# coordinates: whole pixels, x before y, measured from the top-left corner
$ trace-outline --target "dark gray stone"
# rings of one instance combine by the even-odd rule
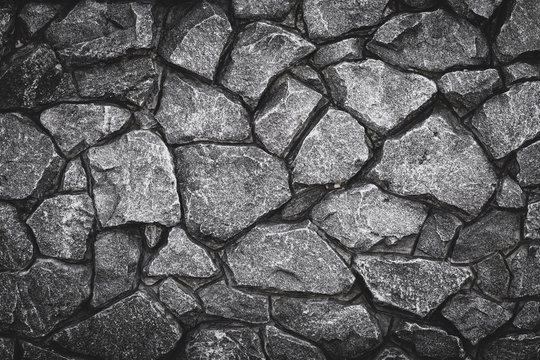
[[[163,228],[157,225],[153,224],[149,224],[144,226],[144,235],[146,242],[146,243],[149,248],[153,248],[160,242],[162,234],[163,234]]]
[[[179,359],[194,360],[222,360],[231,359],[262,360],[266,359],[262,347],[261,340],[255,330],[245,327],[231,327],[229,328],[205,328],[197,329],[190,337],[183,354]]]
[[[525,219],[524,228],[524,237],[528,239],[540,240],[540,202],[534,202],[529,204],[528,203],[527,214]]]
[[[496,196],[496,202],[499,207],[516,209],[523,208],[526,204],[525,195],[519,184],[509,177],[507,176],[502,179],[502,180],[497,191]]]
[[[521,149],[517,151],[516,158],[519,169],[519,172],[517,176],[517,180],[521,186],[526,187],[536,186],[536,185],[540,184],[540,142],[536,142],[532,144]]]
[[[51,350],[40,347],[27,342],[22,342],[23,355],[22,360],[77,360],[73,357],[67,357],[59,354]]]
[[[298,1],[299,0],[233,0],[232,3],[235,16],[241,19],[265,18],[272,19],[279,19],[283,18],[288,14]]]
[[[510,281],[509,296],[513,298],[517,298],[527,296],[534,296],[540,294],[540,284],[537,279],[540,277],[540,245],[536,244],[530,244],[526,245],[522,245],[512,254],[507,258],[507,263],[512,276]]]
[[[16,11],[16,5],[15,1],[11,0],[7,0],[2,2],[0,6],[0,56],[2,56],[9,52],[11,49],[12,36],[14,28],[15,19]]]
[[[319,68],[322,68],[334,63],[341,61],[349,61],[360,60],[364,58],[363,53],[363,47],[365,40],[361,38],[350,38],[342,40],[329,44],[321,45],[314,54],[312,60],[313,65]]]
[[[533,330],[540,322],[540,302],[536,301],[526,301],[516,315],[512,322],[514,326],[520,329],[525,330]]]
[[[202,307],[196,297],[183,287],[176,281],[171,278],[167,278],[159,285],[159,300],[163,303],[171,310],[174,315],[180,319],[183,319],[190,314],[193,314],[201,311]]]
[[[86,190],[87,186],[87,180],[86,173],[82,165],[80,158],[76,158],[68,162],[68,163],[65,169],[62,183],[61,188],[62,191],[67,192],[81,191]]]
[[[33,36],[57,16],[58,16],[63,8],[62,4],[31,2],[25,5],[21,10],[19,14],[19,17],[24,25],[28,33],[31,37]]]
[[[281,219],[288,221],[294,221],[299,220],[304,217],[311,208],[314,205],[322,199],[326,193],[325,187],[320,186],[314,186],[316,187],[311,187],[300,190],[294,194],[293,198],[284,206],[281,212]]]
[[[457,217],[449,213],[438,211],[433,211],[426,220],[421,230],[416,246],[416,255],[425,255],[437,259],[443,259],[447,256],[449,248],[457,234],[458,229],[461,227],[462,223]]]
[[[538,358],[540,351],[540,337],[533,333],[527,333],[525,334],[509,334],[491,341],[484,346],[480,356],[480,360],[532,360]]]
[[[274,326],[269,325],[265,327],[264,331],[266,342],[266,350],[271,360],[304,360],[308,359],[313,360],[325,360],[326,358],[320,349],[306,341],[297,338],[280,330]]]
[[[16,208],[8,203],[0,202],[0,270],[18,270],[26,267],[32,259],[34,248],[28,230],[20,219]]]
[[[13,360],[15,359],[14,355],[15,351],[15,342],[13,339],[5,338],[0,338],[0,356],[2,359],[9,360]]]
[[[314,70],[311,66],[303,64],[305,65],[297,65],[293,67],[289,70],[291,74],[295,75],[299,79],[313,88],[322,93],[325,94],[327,93],[326,88],[318,72]]]
[[[478,17],[485,19],[489,19],[497,8],[502,2],[504,0],[448,0],[449,3],[453,10],[460,15],[474,21]]]
[[[509,86],[520,80],[540,80],[540,66],[537,64],[531,64],[523,62],[518,62],[506,65],[502,68],[505,78],[505,85]]]
[[[158,123],[153,114],[147,109],[141,109],[140,111],[136,111],[134,114],[135,123],[140,127],[138,128],[145,130],[152,129],[157,127]]]
[[[406,353],[399,349],[395,347],[388,347],[380,351],[374,359],[375,360],[413,360],[413,359],[409,357]]]
[[[495,298],[505,298],[507,295],[510,278],[510,274],[506,266],[504,258],[499,254],[497,253],[481,261],[474,265],[476,271],[477,277],[476,283],[480,290],[485,294]]]

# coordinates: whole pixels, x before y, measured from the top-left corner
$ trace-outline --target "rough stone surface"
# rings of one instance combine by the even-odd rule
[[[398,348],[394,347],[389,347],[380,351],[374,359],[377,360],[413,360],[407,354]]]
[[[173,313],[178,318],[182,319],[189,314],[195,312],[200,311],[202,308],[197,299],[176,281],[171,278],[167,278],[159,285],[159,298]]]
[[[86,173],[82,165],[80,158],[76,158],[68,162],[68,163],[65,169],[61,189],[62,191],[67,192],[81,191],[86,189],[87,185],[87,178]]]
[[[233,0],[232,3],[235,16],[242,19],[259,18],[280,19],[286,16],[298,1],[296,0]]]
[[[313,65],[319,68],[325,67],[333,63],[341,61],[351,61],[364,59],[363,52],[362,50],[365,40],[361,38],[350,38],[342,40],[336,42],[320,46],[318,50],[314,54],[312,60]]]
[[[525,199],[525,195],[519,184],[514,181],[514,180],[507,176],[508,177],[503,178],[501,183],[497,191],[496,198],[496,202],[498,206],[505,208],[511,208],[516,209],[523,208],[526,204]]]
[[[508,267],[512,275],[510,282],[509,296],[515,298],[527,296],[532,296],[540,294],[540,285],[537,280],[540,275],[540,246],[536,244],[531,244],[527,245],[521,245],[507,260]]]
[[[326,193],[325,189],[321,186],[316,186],[314,187],[309,187],[297,192],[289,202],[284,206],[280,215],[283,220],[293,221],[302,219],[308,212],[311,208],[323,198]]]
[[[2,359],[9,360],[14,360],[15,346],[15,342],[13,339],[5,338],[0,338],[0,355]]]
[[[538,336],[533,333],[527,333],[525,334],[510,334],[493,340],[486,344],[480,356],[480,359],[485,360],[530,360],[537,358],[540,353],[540,336]]]
[[[319,349],[308,342],[297,338],[280,330],[274,326],[266,326],[264,331],[266,342],[266,351],[272,360],[303,360],[307,359],[316,360],[325,360],[326,358],[320,349]]]
[[[519,172],[517,176],[517,180],[521,186],[526,187],[536,186],[536,185],[540,184],[540,170],[538,165],[540,160],[540,142],[537,142],[525,147],[517,152],[516,157],[517,163],[519,168]]]
[[[23,23],[29,35],[33,36],[42,29],[60,13],[63,7],[62,4],[32,2],[31,2],[25,5],[21,10],[19,14],[19,17]]]
[[[8,203],[0,202],[0,270],[18,270],[26,267],[32,259],[34,248],[28,231],[20,218],[16,208],[12,205]]]
[[[540,202],[533,202],[528,205],[527,212],[524,225],[524,238],[536,240],[540,239]]]
[[[471,20],[475,20],[476,17],[479,17],[483,19],[489,19],[497,8],[504,1],[502,0],[448,0],[449,4],[456,13]]]
[[[515,317],[512,322],[514,326],[520,329],[533,330],[537,325],[540,321],[540,302],[536,301],[526,301]]]
[[[416,250],[416,255],[425,255],[437,259],[443,259],[447,256],[452,240],[456,237],[458,230],[462,225],[462,222],[455,216],[449,213],[437,211],[434,211],[429,215],[424,223],[417,241]]]
[[[325,94],[327,93],[326,88],[318,72],[308,65],[304,65],[300,64],[295,66],[290,69],[290,73],[294,75],[305,83],[309,85],[313,88],[322,93]]]
[[[163,232],[163,228],[157,225],[153,224],[149,224],[144,226],[144,236],[148,247],[153,248],[160,242]]]
[[[540,80],[540,66],[537,64],[532,64],[524,62],[517,62],[515,63],[509,64],[503,67],[503,73],[505,77],[505,84],[508,86],[513,84],[518,81],[523,80]]]
[[[506,297],[510,280],[510,274],[506,266],[504,258],[499,254],[495,254],[477,263],[474,267],[477,274],[477,285],[483,293],[489,296],[497,298],[502,298]]]
[[[59,354],[51,350],[40,347],[27,342],[22,342],[23,355],[22,360],[77,360],[72,357],[67,357]]]
[[[15,15],[16,5],[14,1],[9,0],[1,2],[3,3],[0,6],[0,56],[2,56],[10,50],[11,46],[11,37],[13,33],[15,20]]]

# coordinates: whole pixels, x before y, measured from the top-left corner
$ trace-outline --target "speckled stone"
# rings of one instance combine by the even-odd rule
[[[540,302],[536,301],[526,301],[516,315],[512,322],[513,325],[518,328],[524,330],[533,330],[540,322]]]
[[[174,315],[180,319],[183,319],[190,314],[196,313],[202,310],[199,300],[188,290],[183,286],[182,286],[176,281],[171,278],[166,278],[159,286],[159,299],[164,304],[172,311]]]
[[[274,326],[266,326],[264,331],[266,342],[266,349],[268,354],[272,360],[303,360],[307,359],[314,360],[325,360],[326,358],[320,349],[306,341],[302,340],[280,330]]]
[[[27,342],[22,342],[23,355],[22,360],[78,360],[73,357],[67,357],[59,354],[49,349],[43,348]]]
[[[16,5],[15,1],[11,0],[4,0],[0,6],[0,56],[4,55],[11,50],[12,42],[12,36],[14,28],[15,20]]]
[[[332,43],[321,45],[315,53],[313,54],[312,63],[315,67],[322,68],[334,63],[342,61],[349,61],[360,60],[364,58],[363,51],[363,47],[365,40],[362,38],[349,38]]]
[[[519,168],[519,172],[517,176],[517,179],[520,185],[524,187],[533,187],[540,184],[540,142],[536,142],[517,151],[516,156],[517,163]]]
[[[502,180],[497,190],[496,197],[496,202],[499,207],[515,209],[523,208],[526,204],[525,198],[525,194],[519,184],[509,177],[507,176],[502,179]]]
[[[517,298],[527,296],[534,296],[540,294],[540,284],[537,279],[540,275],[540,245],[536,244],[524,244],[517,248],[507,259],[507,264],[512,276],[510,281],[509,296],[513,298]]]
[[[449,4],[456,13],[471,20],[475,20],[476,18],[489,19],[497,8],[504,0],[448,0]]]
[[[482,360],[522,360],[535,359],[540,352],[540,337],[533,333],[526,333],[524,334],[509,334],[493,340],[487,343],[480,355]]]
[[[483,293],[494,298],[505,298],[507,294],[510,280],[510,274],[503,258],[500,254],[496,253],[475,264],[474,266],[477,276],[476,284]]]
[[[447,256],[449,248],[457,234],[458,230],[462,225],[462,222],[455,216],[449,213],[438,211],[433,211],[428,217],[422,227],[416,246],[416,255],[425,255],[437,259],[443,259]]]
[[[32,2],[31,2],[25,5],[21,10],[19,14],[20,19],[24,25],[29,35],[33,36],[42,29],[52,20],[57,16],[58,16],[63,8],[62,4]]]
[[[518,62],[506,65],[502,68],[505,78],[505,85],[509,86],[520,80],[540,80],[540,66],[537,64],[532,64],[524,62]]]
[[[410,357],[403,351],[398,348],[391,346],[388,347],[383,349],[378,353],[374,359],[375,360],[412,360],[412,358]]]
[[[69,161],[65,169],[61,187],[61,191],[68,192],[82,191],[86,189],[87,185],[87,180],[86,173],[82,165],[80,158],[76,158]]]
[[[299,0],[233,0],[232,3],[235,16],[241,19],[266,18],[269,19],[280,19],[284,17],[288,14],[298,1]]]
[[[527,239],[540,240],[540,202],[533,202],[527,205],[527,214],[525,219],[524,228],[524,237]]]
[[[30,237],[29,232],[20,218],[16,208],[12,205],[4,202],[0,202],[0,270],[18,270],[27,266],[32,259],[34,248]]]
[[[323,198],[326,193],[325,187],[319,186],[313,186],[315,187],[310,187],[300,190],[294,194],[292,198],[283,208],[280,215],[283,220],[292,221],[299,220],[303,218],[315,204],[319,202]]]

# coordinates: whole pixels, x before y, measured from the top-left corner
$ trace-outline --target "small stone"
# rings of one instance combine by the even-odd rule
[[[289,70],[291,74],[292,74],[302,81],[310,86],[314,89],[321,93],[325,94],[327,93],[326,88],[318,72],[314,70],[311,66],[307,65],[296,65]]]
[[[509,334],[491,341],[484,346],[480,358],[482,360],[532,360],[538,357],[540,350],[540,337],[533,333],[528,333],[526,334]]]
[[[422,9],[427,9],[436,5],[437,4],[436,0],[402,0],[403,3],[408,6],[415,9],[419,9],[424,10]]]
[[[77,360],[72,357],[66,357],[55,352],[51,350],[40,347],[27,342],[22,342],[23,355],[22,360]]]
[[[349,61],[360,60],[364,58],[363,53],[363,47],[365,40],[361,38],[348,38],[337,42],[323,45],[320,46],[313,56],[312,61],[313,65],[319,68],[322,68],[334,63],[342,61]]]
[[[261,341],[256,331],[253,329],[245,327],[221,328],[220,329],[206,328],[197,329],[190,337],[181,359],[192,360],[238,359],[255,360],[262,360],[266,359],[262,347]]]
[[[87,319],[65,328],[54,335],[53,341],[64,348],[74,352],[94,357],[115,360],[145,359],[156,360],[173,349],[182,335],[182,330],[178,324],[159,303],[143,292],[139,291]]]
[[[481,65],[486,63],[489,55],[487,42],[481,30],[465,20],[452,15],[443,9],[430,12],[400,14],[390,19],[378,28],[372,40],[367,44],[367,48],[385,61],[405,69],[413,69],[432,72],[443,72],[453,67]]]
[[[525,220],[524,229],[524,237],[527,239],[540,240],[540,202],[536,202],[528,204],[527,215]]]
[[[365,251],[382,241],[393,245],[404,237],[417,235],[428,214],[424,205],[383,192],[376,186],[372,184],[367,184],[348,189],[342,189],[330,193],[318,204],[311,210],[311,217],[315,224],[329,235],[338,240],[345,246],[356,250]]]
[[[13,339],[5,338],[0,338],[0,358],[7,360],[14,360],[15,358],[15,342]]]
[[[497,8],[502,2],[504,0],[449,0],[449,4],[456,13],[471,20],[475,20],[477,16],[484,19],[489,19]]]
[[[498,206],[505,208],[511,208],[516,209],[523,208],[526,204],[525,199],[525,195],[519,184],[509,177],[507,175],[502,181],[497,191],[496,198],[496,202]]]
[[[35,2],[29,2],[20,10],[19,17],[26,28],[28,34],[32,37],[43,28],[60,13],[63,8],[62,4],[41,3]]]
[[[315,50],[315,46],[296,34],[278,26],[262,22],[249,23],[238,35],[236,42],[230,56],[230,61],[224,69],[221,83],[226,87],[242,96],[248,105],[252,108],[256,106],[262,94],[273,77],[311,53]]]
[[[521,245],[513,254],[508,257],[507,261],[508,267],[512,275],[510,282],[509,297],[516,298],[527,296],[535,296],[540,294],[540,283],[537,281],[540,276],[540,245],[534,244],[529,244],[527,245]]]
[[[26,267],[32,259],[33,253],[33,245],[29,233],[24,224],[20,219],[16,208],[8,203],[0,202],[0,270],[8,270],[12,271],[21,269]]]
[[[265,96],[267,99],[257,111],[254,117],[254,126],[257,137],[263,144],[267,150],[281,157],[285,157],[289,152],[294,143],[298,138],[308,124],[314,113],[322,104],[323,96],[318,92],[308,87],[289,75],[284,75],[277,80],[271,87]]]
[[[524,330],[533,330],[537,325],[540,321],[540,302],[536,301],[526,301],[513,320],[513,325],[518,328]]]
[[[225,241],[253,223],[263,215],[279,207],[288,201],[291,195],[289,187],[287,170],[283,161],[266,153],[255,146],[231,146],[207,144],[178,147],[175,152],[177,162],[178,176],[184,206],[187,229],[192,235],[200,237],[209,236]]]
[[[405,353],[401,350],[395,347],[387,347],[378,353],[378,355],[373,359],[376,360],[414,360],[411,358]]]
[[[540,169],[539,165],[540,159],[540,142],[536,142],[532,144],[521,149],[517,151],[516,157],[517,163],[519,167],[519,172],[517,176],[517,179],[520,185],[524,187],[536,186],[536,185],[540,184]]]
[[[451,295],[457,292],[468,281],[472,279],[472,272],[466,267],[456,267],[445,262],[433,261],[420,258],[414,258],[392,255],[357,255],[352,266],[364,279],[376,302],[393,306],[401,310],[412,313],[421,317],[425,317],[438,307]]]
[[[345,62],[329,67],[323,72],[329,86],[332,96],[338,104],[349,111],[368,127],[383,135],[394,129],[407,123],[411,117],[427,104],[437,92],[436,84],[426,77],[412,73],[399,71],[379,60],[368,59],[362,62]]]
[[[87,180],[86,173],[82,165],[80,158],[77,158],[69,161],[64,172],[64,175],[61,187],[61,191],[68,192],[82,191],[86,190],[87,184]]]
[[[206,250],[190,240],[184,230],[179,227],[175,227],[171,231],[168,237],[168,242],[164,247],[160,249],[157,255],[150,263],[147,269],[149,276],[172,275],[183,277],[206,278],[215,276],[219,271]]]
[[[479,288],[484,294],[497,298],[504,298],[506,297],[510,280],[510,274],[503,258],[500,254],[497,253],[481,261],[474,265],[477,276],[477,284]]]
[[[457,217],[449,213],[438,211],[433,211],[426,220],[421,230],[416,247],[416,255],[425,255],[437,259],[443,259],[447,256],[449,248],[454,238],[456,237],[458,229],[461,227],[462,223]]]
[[[467,295],[465,294],[456,294],[442,310],[442,315],[451,322],[459,331],[472,345],[476,345],[481,340],[492,333],[508,321],[512,316],[512,312],[506,309],[497,303],[474,294]]]
[[[241,19],[259,18],[276,19],[282,19],[288,14],[298,1],[296,0],[232,0],[233,8],[235,16]]]
[[[233,274],[234,281],[237,285],[276,292],[299,292],[332,295],[348,292],[354,282],[354,277],[345,264],[326,242],[316,233],[316,229],[309,221],[293,225],[286,224],[266,225],[258,225],[241,238],[238,243],[226,250],[226,262]]]
[[[471,124],[477,131],[481,142],[485,145],[494,158],[498,159],[507,155],[512,151],[520,147],[523,143],[536,137],[540,132],[540,108],[537,107],[535,102],[540,96],[540,81],[523,83],[513,86],[507,91],[501,94],[495,96],[486,101],[473,117]]]
[[[174,173],[173,159],[168,149],[158,135],[146,130],[135,130],[123,135],[107,145],[91,148],[88,153],[91,173],[95,183],[93,188],[94,200],[99,220],[103,227],[115,226],[133,222],[159,223],[166,226],[174,226],[180,221],[181,211],[177,190],[177,183]]]
[[[11,0],[4,0],[0,6],[0,56],[3,56],[11,50],[11,44],[15,21],[15,17],[17,8],[15,1]]]
[[[314,187],[306,188],[297,192],[293,197],[283,208],[281,212],[281,219],[288,221],[295,221],[299,220],[304,217],[309,210],[317,203],[323,198],[326,193],[325,187],[320,186],[316,186]]]
[[[197,312],[202,310],[202,308],[198,301],[188,290],[184,288],[176,281],[171,278],[167,278],[159,285],[159,298],[178,318],[182,319],[189,314]]]
[[[326,358],[320,349],[306,341],[297,338],[289,334],[284,332],[273,326],[266,326],[264,331],[266,342],[266,350],[271,360],[304,360],[308,359],[313,360],[326,360]]]
[[[91,198],[87,194],[69,195],[60,195],[44,200],[30,217],[28,218],[27,223],[30,227],[35,235],[40,252],[44,255],[63,259],[78,260],[83,259],[87,249],[87,239],[92,227],[94,220],[94,209]]]
[[[145,130],[152,129],[156,127],[157,127],[158,123],[154,116],[150,111],[146,109],[141,110],[134,113],[135,122],[139,127],[140,129]]]
[[[328,352],[341,359],[356,358],[360,355],[379,346],[382,342],[382,334],[378,323],[362,304],[349,304],[345,305],[331,300],[325,300],[294,298],[282,298],[272,299],[272,311],[274,320],[283,327],[319,344]]]
[[[531,64],[523,62],[518,62],[510,64],[503,66],[503,71],[505,78],[505,85],[509,86],[520,80],[540,80],[540,66],[536,64]]]
[[[163,230],[160,226],[153,224],[149,224],[144,226],[144,235],[147,245],[149,248],[153,248],[160,242],[162,234],[163,234]]]
[[[169,72],[163,85],[163,93],[159,108],[156,114],[157,121],[163,126],[168,144],[182,144],[197,141],[238,142],[245,142],[251,140],[251,129],[249,123],[249,116],[246,110],[241,104],[222,91],[215,87]]]

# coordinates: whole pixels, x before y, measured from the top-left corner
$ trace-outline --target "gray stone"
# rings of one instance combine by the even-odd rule
[[[375,360],[413,360],[408,355],[401,350],[395,347],[388,347],[380,351],[374,359]]]
[[[358,172],[371,156],[371,152],[365,130],[351,115],[343,111],[329,108],[305,138],[292,164],[293,182],[310,185],[333,183],[341,184],[346,182]]]
[[[188,360],[219,360],[223,359],[254,360],[262,360],[266,359],[263,350],[260,338],[255,330],[247,327],[232,327],[228,328],[201,328],[196,330],[190,337],[183,354],[180,358]]]
[[[27,342],[22,342],[23,355],[22,360],[77,360],[73,357],[67,357],[59,354],[51,350],[40,347]]]
[[[0,338],[0,356],[2,359],[9,360],[14,360],[15,358],[15,342],[13,339],[5,338]]]
[[[442,315],[451,322],[459,331],[472,345],[476,345],[481,340],[492,333],[508,321],[512,316],[512,312],[497,303],[474,294],[457,294],[445,306],[442,310]]]
[[[288,71],[302,81],[321,93],[326,94],[327,92],[324,84],[318,72],[314,70],[311,66],[303,64],[305,65],[297,65],[293,67]]]
[[[485,294],[495,298],[502,298],[506,297],[510,280],[510,275],[504,259],[501,255],[497,253],[481,261],[474,265],[475,270],[477,275],[477,279],[476,283],[479,289]]]
[[[230,61],[224,69],[221,81],[223,85],[242,96],[247,104],[252,107],[256,106],[263,92],[273,77],[311,53],[315,50],[315,46],[296,34],[278,26],[262,22],[256,22],[248,25],[238,34],[237,39],[230,56]]]
[[[182,6],[174,7],[169,15],[168,25],[159,47],[159,53],[166,60],[174,64],[211,80],[214,78],[221,55],[233,30],[224,10],[217,4],[205,1],[198,2],[185,16]]]
[[[369,59],[362,62],[344,62],[327,68],[324,72],[332,96],[337,103],[349,111],[368,127],[383,135],[394,129],[407,123],[411,117],[429,102],[437,91],[435,83],[426,77],[412,73],[399,71],[378,60]]]
[[[88,155],[92,177],[94,181],[93,194],[98,217],[103,227],[115,226],[132,222],[159,223],[166,226],[172,226],[180,222],[181,210],[177,190],[177,183],[174,173],[173,159],[168,149],[158,135],[146,130],[136,130],[123,135],[109,144],[89,149]]]
[[[2,2],[0,6],[0,56],[2,56],[9,52],[11,49],[12,36],[14,28],[16,11],[17,9],[15,1],[11,0],[7,0]]]
[[[32,259],[33,253],[33,245],[28,231],[24,224],[20,219],[16,208],[8,203],[0,202],[0,270],[18,270],[26,267]]]
[[[486,101],[473,117],[471,124],[477,131],[481,142],[483,142],[494,158],[498,159],[503,157],[512,151],[520,147],[523,143],[536,137],[540,132],[540,109],[536,106],[536,102],[540,94],[540,82],[529,82],[516,85],[512,87],[507,91],[501,94],[495,96]]]
[[[348,189],[342,189],[330,193],[318,204],[311,210],[311,217],[314,222],[329,235],[337,239],[345,246],[362,251],[368,250],[377,243],[383,241],[389,244],[394,244],[405,237],[417,235],[427,215],[427,211],[424,205],[383,192],[376,186],[372,184],[367,184]]]
[[[159,108],[156,114],[156,119],[163,127],[167,142],[171,144],[181,144],[196,141],[236,142],[245,142],[251,140],[251,129],[249,123],[249,116],[246,110],[241,104],[222,91],[215,87],[169,72],[163,85],[163,93]]]
[[[271,360],[304,360],[308,359],[313,360],[325,360],[326,358],[320,349],[306,341],[297,338],[280,330],[274,326],[266,326],[264,331],[266,342],[266,350]]]
[[[476,17],[479,17],[483,19],[489,19],[497,8],[502,2],[504,0],[448,0],[449,4],[456,13],[471,20],[475,20]]]
[[[517,179],[520,185],[524,187],[536,186],[536,185],[540,184],[540,169],[539,165],[540,161],[540,142],[536,142],[517,151],[516,158],[519,169],[519,172],[517,176]]]
[[[258,225],[245,235],[233,246],[226,250],[226,262],[233,274],[234,279],[237,285],[276,292],[299,292],[331,295],[345,293],[352,287],[355,278],[345,264],[326,242],[316,233],[316,229],[309,221],[297,224]]]
[[[472,273],[469,268],[453,266],[445,262],[433,261],[420,258],[414,258],[392,255],[357,255],[354,260],[353,267],[361,275],[372,294],[376,302],[392,306],[404,311],[420,316],[425,317],[438,307],[450,296],[462,288],[472,277]]]
[[[540,245],[536,244],[530,244],[526,245],[522,245],[512,254],[507,258],[507,264],[512,276],[510,281],[509,296],[513,298],[517,298],[527,296],[534,296],[540,294],[540,283],[537,281],[540,276]]]
[[[29,2],[20,10],[19,17],[24,25],[28,33],[32,37],[43,28],[59,14],[63,8],[62,4],[43,3],[35,2]]]
[[[87,180],[86,173],[82,165],[80,157],[69,161],[65,169],[62,183],[61,190],[65,192],[80,191],[86,190],[87,186]]]
[[[499,207],[516,209],[523,208],[526,204],[525,195],[519,184],[509,177],[507,176],[502,179],[502,180],[496,194],[496,202]]]
[[[134,113],[135,123],[140,127],[138,128],[145,130],[152,129],[156,127],[157,127],[158,123],[153,114],[147,109],[143,109]]]
[[[361,38],[350,38],[342,40],[329,44],[321,45],[313,55],[312,62],[314,66],[321,68],[340,61],[349,61],[360,60],[364,58],[363,53],[363,47],[365,40]]]
[[[30,217],[28,218],[27,223],[30,227],[35,235],[37,244],[41,253],[48,256],[65,259],[76,260],[82,260],[87,250],[87,240],[94,222],[94,209],[91,198],[87,194],[67,195],[60,195],[44,200]]]
[[[509,334],[491,341],[484,346],[480,356],[480,360],[532,360],[538,358],[540,351],[540,337],[533,333],[527,333],[525,334]]]
[[[444,10],[437,10],[432,12],[412,13],[405,13],[392,18],[379,27],[371,41],[367,44],[367,48],[385,61],[406,69],[413,69],[432,72],[443,72],[453,67],[480,65],[485,64],[489,54],[487,42],[481,30],[465,20],[452,15]]]
[[[146,243],[149,248],[153,248],[160,242],[163,232],[163,228],[157,225],[153,224],[149,224],[144,226],[144,235],[146,242]]]
[[[235,16],[241,19],[259,18],[278,19],[284,18],[288,14],[298,1],[299,0],[233,0],[232,3]]]
[[[419,235],[416,247],[416,255],[425,255],[437,259],[443,259],[447,256],[449,248],[457,234],[458,229],[461,227],[462,223],[457,217],[449,213],[438,211],[433,211],[426,220]]]
[[[527,239],[540,240],[540,202],[534,202],[529,204],[528,203],[527,214],[525,219],[524,228],[524,237]]]
[[[253,223],[265,214],[279,207],[288,201],[291,195],[288,180],[288,174],[284,162],[253,146],[233,146],[203,144],[176,148],[175,153],[177,162],[178,176],[184,206],[187,229],[193,235],[201,237],[210,236],[225,241]]]
[[[486,157],[482,149],[465,129],[460,126],[456,118],[446,110],[440,109],[431,114],[427,119],[404,134],[397,136],[386,141],[383,146],[381,159],[368,176],[387,184],[390,191],[403,195],[428,195],[438,200],[456,207],[472,215],[477,215],[491,196],[495,188],[497,180],[492,166]]]
[[[113,360],[119,360],[142,359],[155,360],[172,350],[182,335],[182,331],[179,325],[159,303],[155,301],[148,295],[139,291],[87,319],[65,328],[54,335],[53,341],[64,348],[74,352],[94,357]]]
[[[284,75],[277,80],[271,87],[265,96],[267,100],[262,105],[257,111],[254,116],[254,127],[256,136],[263,144],[267,150],[279,156],[284,157],[288,154],[294,143],[306,127],[313,114],[322,104],[323,96],[318,92],[303,84],[289,75]]]
[[[326,300],[291,298],[280,298],[272,299],[272,311],[274,320],[286,329],[299,334],[312,341],[316,342],[328,352],[341,359],[355,358],[376,347],[382,343],[382,333],[378,323],[362,304],[349,304],[345,305],[331,300]]]
[[[178,318],[182,319],[189,314],[195,313],[202,310],[202,308],[197,299],[189,292],[177,282],[171,278],[167,278],[159,285],[159,298],[172,312]]]
[[[314,186],[316,187],[311,187],[300,190],[294,194],[293,198],[284,206],[281,212],[281,219],[288,221],[295,221],[299,220],[304,217],[311,208],[323,198],[326,193],[325,187],[319,186]]]
[[[503,66],[503,71],[505,78],[505,85],[509,86],[520,80],[540,80],[540,66],[537,64],[531,64],[523,62],[517,62]]]
[[[533,330],[540,322],[540,302],[536,301],[526,301],[516,315],[512,322],[514,326],[520,329],[527,330]]]
[[[436,0],[402,0],[403,3],[408,6],[412,8],[419,9],[426,9],[434,6],[438,3],[437,2]]]

